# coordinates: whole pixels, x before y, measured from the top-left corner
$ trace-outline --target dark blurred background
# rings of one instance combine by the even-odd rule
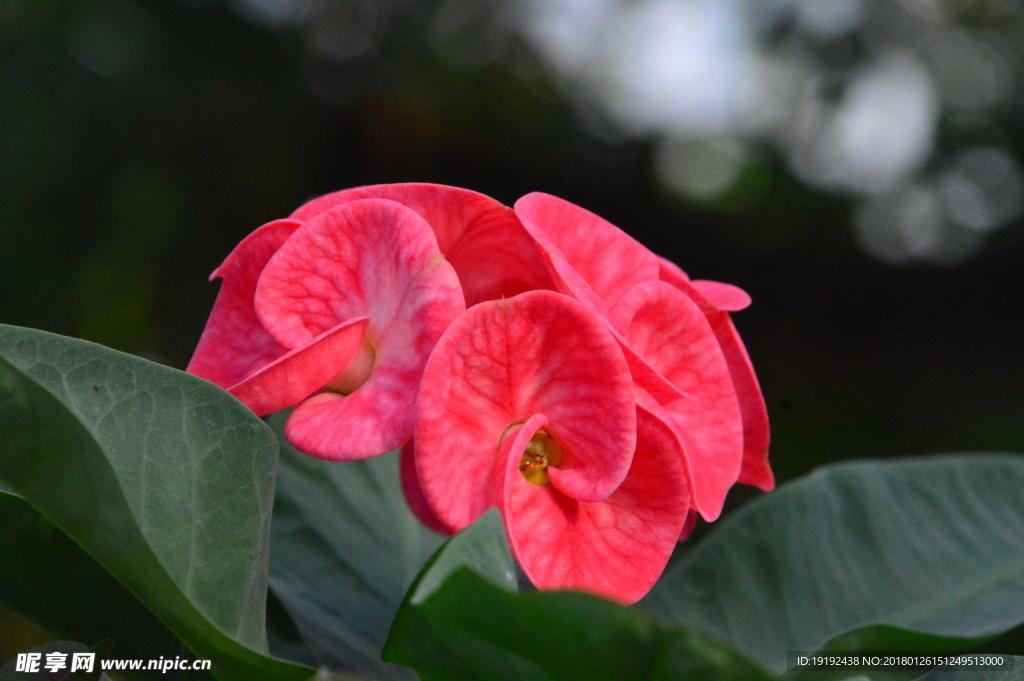
[[[772,462],[781,481],[837,459],[982,449],[1024,451],[1024,192],[1018,158],[1024,150],[1024,16],[1010,1],[870,0],[388,0],[0,0],[0,321],[84,338],[178,367],[186,366],[218,288],[206,278],[243,236],[315,195],[361,184],[424,181],[469,187],[510,204],[529,191],[551,192],[600,214],[697,277],[733,282],[750,292],[755,304],[735,318],[759,373],[773,424]]]

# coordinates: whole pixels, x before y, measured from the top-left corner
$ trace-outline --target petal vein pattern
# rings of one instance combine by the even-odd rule
[[[611,310],[633,285],[658,277],[660,262],[658,257],[613,225],[575,205],[545,194],[533,193],[517,201],[515,210],[540,251],[558,290],[585,304],[597,317],[606,322],[625,354],[635,382],[647,391],[662,405],[687,396],[644,361],[619,333],[610,318]]]
[[[356,317],[369,318],[363,340],[371,350],[372,366],[364,383],[347,396],[327,390],[305,401],[294,410],[285,428],[286,437],[297,449],[324,458],[347,461],[376,455],[403,445],[412,435],[415,393],[426,359],[445,327],[465,308],[455,271],[440,255],[430,226],[413,211],[393,201],[374,199],[348,202],[317,215],[297,230],[268,262],[259,279],[255,295],[255,310],[264,327],[285,347],[302,347],[325,331]]]
[[[739,405],[727,363],[711,325],[697,304],[673,286],[659,281],[649,281],[636,286],[622,298],[614,314],[627,341],[654,368],[690,397],[676,401],[654,412],[664,417],[683,443],[693,491],[693,504],[707,520],[715,520],[720,513],[727,492],[737,480],[743,456],[743,432]]]
[[[291,349],[282,345],[264,329],[255,312],[253,299],[260,274],[269,260],[300,226],[295,220],[278,220],[261,227],[243,241],[210,277],[224,280],[209,321],[187,370],[228,390],[261,416],[296,404],[320,388],[347,365],[358,350],[366,320],[354,319],[326,331],[303,347]]]
[[[466,526],[502,498],[504,462],[499,460],[499,448],[506,443],[515,427],[538,415],[545,417],[550,435],[565,454],[558,468],[550,468],[550,485],[571,498],[595,502],[608,496],[624,480],[635,446],[635,411],[630,374],[620,349],[605,327],[578,302],[554,292],[534,290],[508,300],[483,303],[467,310],[445,333],[428,362],[420,388],[416,429],[416,467],[425,497],[442,522],[456,530]]]
[[[362,199],[388,199],[403,204],[421,216],[433,229],[439,249],[456,271],[464,291],[466,305],[471,306],[483,301],[511,297],[527,290],[550,289],[554,286],[538,251],[513,211],[492,198],[466,189],[426,183],[401,183],[354,188],[325,195],[307,203],[293,213],[292,219],[306,221],[341,204]]]
[[[582,208],[556,197],[540,193],[531,193],[516,201],[515,210],[527,231],[536,239],[547,241],[558,249],[550,262],[571,290],[576,288],[576,274],[590,288],[606,309],[612,308],[625,293],[636,284],[658,278],[659,258],[616,226]]]
[[[744,432],[744,452],[739,482],[755,486],[765,491],[774,489],[774,477],[768,462],[770,430],[766,406],[751,360],[728,312],[728,307],[717,308],[705,294],[714,292],[708,284],[728,287],[717,282],[689,281],[680,269],[667,261],[661,261],[660,279],[674,286],[686,294],[704,310],[725,356],[740,405]],[[737,288],[743,297],[729,296],[735,304],[749,304],[749,296]],[[727,302],[719,297],[718,303],[724,306]]]

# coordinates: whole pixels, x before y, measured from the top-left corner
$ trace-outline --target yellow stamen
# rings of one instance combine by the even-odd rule
[[[538,485],[547,485],[550,481],[550,477],[547,471],[548,466],[558,466],[562,463],[563,455],[562,449],[546,430],[539,430],[533,436],[527,446],[518,467],[523,476],[528,482]]]
[[[371,375],[375,360],[375,350],[365,336],[355,356],[344,369],[325,385],[323,389],[345,395],[349,395],[361,386]]]

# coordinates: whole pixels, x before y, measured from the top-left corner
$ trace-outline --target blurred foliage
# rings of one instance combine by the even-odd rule
[[[751,292],[755,305],[735,317],[761,377],[773,424],[773,466],[783,481],[830,460],[960,449],[1024,450],[1024,290],[1021,230],[1002,229],[978,258],[953,269],[920,264],[899,269],[874,262],[859,252],[849,229],[851,202],[811,192],[785,172],[782,160],[762,151],[727,195],[708,203],[685,203],[655,181],[653,146],[621,136],[550,77],[529,48],[510,33],[494,44],[483,39],[487,13],[454,23],[436,19],[452,2],[332,3],[355,13],[333,18],[336,34],[314,35],[301,27],[248,21],[232,3],[213,0],[0,0],[0,321],[71,334],[181,367],[186,364],[217,292],[207,277],[241,238],[266,221],[286,215],[307,198],[339,188],[377,182],[430,181],[469,187],[510,203],[529,191],[546,191],[576,202],[621,226],[655,251],[676,261],[694,277],[730,281]],[[359,43],[366,12],[377,12],[371,42]],[[1020,131],[1019,112],[1005,111],[1006,129]],[[1024,136],[1006,143],[1019,150]]]

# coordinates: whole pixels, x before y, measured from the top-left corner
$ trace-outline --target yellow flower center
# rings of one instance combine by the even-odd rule
[[[546,485],[551,481],[547,470],[549,466],[558,466],[562,463],[563,452],[560,446],[546,430],[539,430],[533,436],[527,446],[518,467],[519,471],[528,482],[538,485]]]
[[[346,367],[324,386],[324,389],[344,395],[349,395],[361,386],[371,375],[375,360],[375,350],[365,336],[355,356]]]

